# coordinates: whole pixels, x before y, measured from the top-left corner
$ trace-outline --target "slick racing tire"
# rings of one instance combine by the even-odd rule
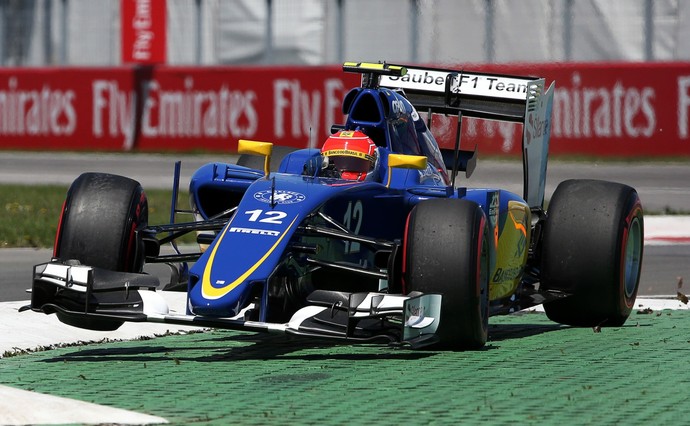
[[[446,199],[432,199],[420,203],[410,212],[403,244],[403,272],[405,292],[442,293],[441,319],[437,331],[440,347],[446,349],[477,349],[484,346],[488,338],[489,278],[489,232],[485,214],[478,204],[466,200]]]
[[[571,296],[544,304],[545,311],[550,319],[559,323],[576,326],[622,326],[631,313],[638,290],[643,251],[643,213],[637,192],[629,186],[611,182],[592,180],[567,180],[558,186],[551,200],[543,233],[541,264],[541,285],[547,290],[556,290],[571,294]]]
[[[82,264],[121,272],[142,272],[144,256],[143,243],[137,242],[135,230],[146,226],[148,222],[148,206],[146,196],[140,184],[136,181],[125,177],[102,173],[84,173],[75,180],[68,191],[57,233],[54,251],[54,257],[64,260],[77,260]]]

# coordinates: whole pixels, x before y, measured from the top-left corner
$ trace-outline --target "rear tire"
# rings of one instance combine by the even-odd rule
[[[404,283],[406,292],[442,293],[441,318],[437,334],[440,339],[439,346],[450,349],[478,349],[485,345],[488,335],[489,234],[485,214],[478,204],[466,200],[446,199],[433,199],[419,203],[410,213],[403,246]]]
[[[637,192],[629,186],[611,182],[592,180],[567,180],[558,186],[551,200],[543,233],[541,285],[548,290],[558,290],[572,294],[572,296],[544,304],[548,318],[559,323],[576,326],[620,326],[624,324],[632,310],[638,290],[643,250],[643,213]]]
[[[64,260],[76,259],[82,264],[116,271],[131,272],[142,272],[144,260],[143,244],[136,240],[135,230],[147,226],[148,220],[148,206],[146,196],[140,184],[136,181],[125,177],[102,173],[84,173],[75,180],[69,189],[58,229],[54,251],[54,257]]]

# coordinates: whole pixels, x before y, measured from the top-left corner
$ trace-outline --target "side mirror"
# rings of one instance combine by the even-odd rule
[[[264,142],[245,140],[238,140],[238,153],[243,154],[263,155],[265,159],[264,162],[264,170],[265,176],[268,176],[270,171],[270,164],[272,152],[273,144],[269,142]]]
[[[401,168],[423,170],[427,168],[427,156],[420,156],[397,154],[390,154],[388,157],[388,176],[386,186],[388,187],[390,186],[392,171],[393,168]]]

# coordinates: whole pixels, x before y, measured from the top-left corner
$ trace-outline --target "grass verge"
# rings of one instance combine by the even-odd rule
[[[0,207],[2,214],[0,221],[0,248],[19,247],[52,248],[59,218],[67,190],[67,186],[50,185],[46,186],[0,185]],[[169,190],[146,190],[149,204],[149,224],[161,224],[169,222],[170,208],[170,201],[173,193]],[[187,193],[180,193],[180,206],[186,208]],[[193,242],[193,237],[189,237],[189,241],[185,238],[185,242]]]

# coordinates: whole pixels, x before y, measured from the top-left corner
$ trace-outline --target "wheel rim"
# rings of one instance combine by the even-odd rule
[[[629,228],[624,254],[624,286],[626,298],[630,298],[634,295],[638,282],[641,261],[642,243],[642,231],[640,222],[638,218],[634,216]]]

